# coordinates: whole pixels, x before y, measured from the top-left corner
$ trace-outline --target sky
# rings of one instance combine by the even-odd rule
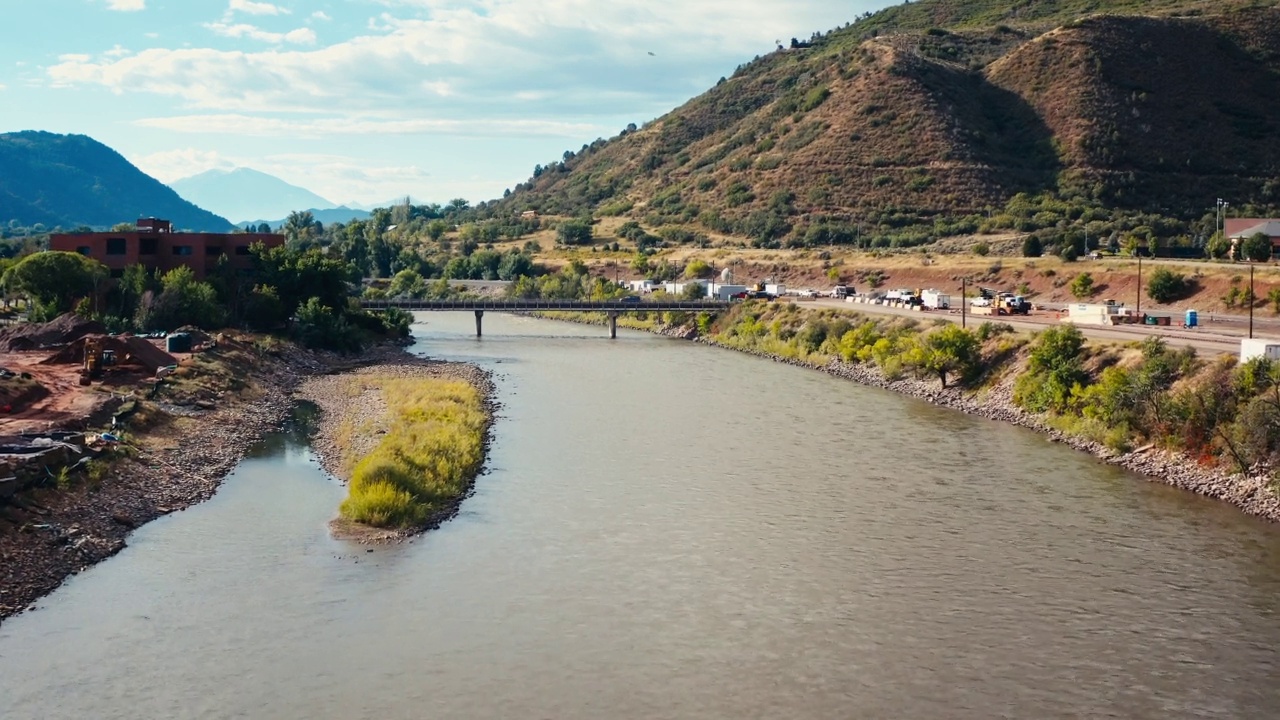
[[[863,12],[893,4],[884,0],[277,0],[4,0],[5,39],[0,45],[0,132],[31,130],[85,134],[111,147],[147,173],[167,183],[212,169],[253,168],[306,188],[336,203],[374,204],[409,195],[417,201],[487,200],[528,179],[535,164],[558,160],[562,153],[662,115],[732,73],[737,66],[773,49],[775,42],[840,27]]]

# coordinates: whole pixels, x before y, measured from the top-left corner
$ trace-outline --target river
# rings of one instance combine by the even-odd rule
[[[458,518],[412,543],[372,550],[330,539],[325,526],[345,491],[322,472],[298,433],[277,435],[241,464],[212,501],[138,529],[124,552],[80,575],[0,630],[0,714],[5,718],[842,718],[1275,717],[1280,708],[1280,531],[1219,504],[1148,482],[1028,432],[758,358],[628,331],[611,342],[603,329],[488,314],[483,341],[474,338],[471,314],[438,313],[416,328],[417,350],[494,369],[503,405],[488,468]]]

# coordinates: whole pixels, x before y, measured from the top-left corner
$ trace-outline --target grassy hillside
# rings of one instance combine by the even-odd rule
[[[197,207],[179,197],[174,191],[136,168],[116,152],[86,136],[27,131],[0,135],[0,216],[0,222],[18,221],[20,225],[44,224],[48,228],[59,226],[68,229],[83,225],[103,228],[144,217],[160,217],[172,220],[176,228],[209,231],[228,231],[234,228],[227,220]]]
[[[1214,198],[1229,197],[1241,212],[1272,213],[1280,201],[1280,138],[1274,118],[1280,117],[1280,14],[1273,2],[1208,2],[1201,0],[922,0],[882,11],[808,42],[809,47],[780,50],[750,62],[702,95],[647,125],[592,144],[542,169],[497,206],[500,212],[533,209],[550,214],[626,215],[652,228],[679,226],[697,232],[743,235],[762,245],[849,243],[873,246],[915,245],[950,235],[1005,229],[1063,234],[1088,230],[1094,240],[1135,230],[1146,239],[1187,243],[1212,232]]]

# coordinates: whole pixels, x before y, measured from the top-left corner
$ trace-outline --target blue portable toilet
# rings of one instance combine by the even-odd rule
[[[1185,323],[1186,327],[1197,327],[1198,323],[1198,314],[1197,310],[1186,310],[1185,319]]]

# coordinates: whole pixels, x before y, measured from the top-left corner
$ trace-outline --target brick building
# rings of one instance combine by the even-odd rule
[[[283,235],[267,233],[242,233],[230,234],[174,232],[170,221],[153,218],[137,220],[136,228],[132,231],[55,234],[50,235],[50,250],[78,252],[101,262],[110,269],[113,277],[120,277],[127,266],[138,264],[165,272],[183,265],[191,268],[198,279],[203,279],[224,254],[236,269],[252,268],[249,247],[259,241],[268,247],[280,246],[286,241]]]

